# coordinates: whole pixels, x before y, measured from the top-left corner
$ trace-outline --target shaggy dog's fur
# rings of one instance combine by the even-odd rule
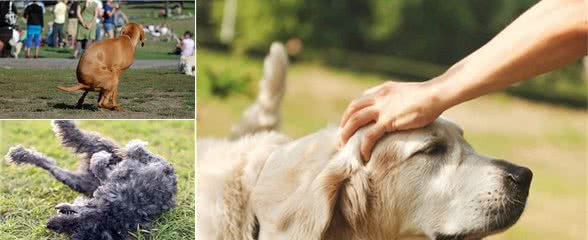
[[[153,154],[145,148],[146,143],[139,140],[130,141],[125,149],[121,149],[112,141],[98,134],[81,131],[71,121],[54,121],[54,131],[61,139],[63,146],[71,148],[76,153],[81,154],[81,165],[78,171],[72,172],[58,167],[53,159],[47,157],[33,150],[18,146],[12,147],[5,158],[19,164],[25,163],[32,164],[48,171],[57,179],[74,190],[87,195],[79,197],[72,203],[62,203],[57,205],[58,214],[50,218],[47,227],[55,232],[70,234],[73,240],[88,240],[127,239],[129,230],[134,229],[138,226],[147,227],[152,220],[175,206],[175,198],[177,190],[175,171],[171,164],[161,157]]]

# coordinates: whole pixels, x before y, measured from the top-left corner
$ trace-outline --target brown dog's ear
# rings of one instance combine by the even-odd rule
[[[140,35],[141,47],[145,46],[144,45],[144,29],[143,25],[139,25],[140,30],[139,33],[140,31]]]
[[[126,25],[124,26],[123,26],[121,30],[119,35],[122,36],[122,35],[126,35],[127,33],[127,25]]]

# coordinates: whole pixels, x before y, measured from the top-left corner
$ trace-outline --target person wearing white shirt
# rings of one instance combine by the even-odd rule
[[[184,73],[188,75],[193,75],[193,69],[195,65],[195,58],[194,54],[195,50],[195,42],[192,38],[192,34],[189,30],[184,33],[184,37],[181,42],[178,46],[181,50],[181,53],[179,65],[179,70]]]
[[[54,30],[53,37],[53,42],[55,46],[56,47],[61,47],[63,42],[64,42],[64,27],[66,18],[67,10],[67,0],[59,0],[57,4],[55,6],[53,12],[55,17],[54,19],[53,32]]]

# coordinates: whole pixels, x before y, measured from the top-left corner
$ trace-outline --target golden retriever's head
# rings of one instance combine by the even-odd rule
[[[372,158],[364,169],[370,177],[373,189],[374,197],[380,204],[376,209],[383,212],[393,210],[400,216],[399,232],[423,234],[433,239],[478,239],[512,226],[520,217],[525,207],[532,177],[532,173],[528,168],[517,166],[508,162],[480,155],[464,140],[462,130],[456,125],[446,120],[440,119],[425,128],[391,134],[380,140],[374,150]]]
[[[462,130],[450,121],[439,119],[429,126],[419,129],[388,134],[378,142],[373,151],[370,161],[366,164],[360,159],[359,144],[367,129],[360,129],[340,151],[334,147],[338,138],[336,133],[319,133],[288,144],[269,158],[253,192],[254,209],[260,222],[261,236],[282,236],[291,239],[398,239],[417,237],[440,240],[447,239],[478,239],[512,226],[521,215],[525,207],[532,175],[529,169],[511,164],[504,161],[478,155],[464,139]]]
[[[143,25],[135,23],[127,23],[121,30],[120,34],[121,36],[125,35],[132,39],[135,43],[139,41],[141,42],[141,47],[145,46],[144,45],[144,34]]]

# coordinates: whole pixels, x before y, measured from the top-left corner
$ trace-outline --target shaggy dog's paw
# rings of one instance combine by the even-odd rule
[[[103,181],[107,179],[107,175],[108,175],[107,171],[108,165],[112,156],[111,154],[105,151],[101,151],[92,155],[91,159],[90,160],[90,169],[94,176],[98,178],[99,180]]]
[[[27,163],[35,165],[45,169],[47,169],[56,163],[51,159],[46,157],[40,153],[30,149],[28,149],[20,145],[17,145],[10,148],[5,158],[7,161],[19,164]]]
[[[112,155],[109,153],[105,151],[101,151],[92,155],[90,162],[91,168],[100,167],[104,167],[109,164],[109,159],[110,159]]]

